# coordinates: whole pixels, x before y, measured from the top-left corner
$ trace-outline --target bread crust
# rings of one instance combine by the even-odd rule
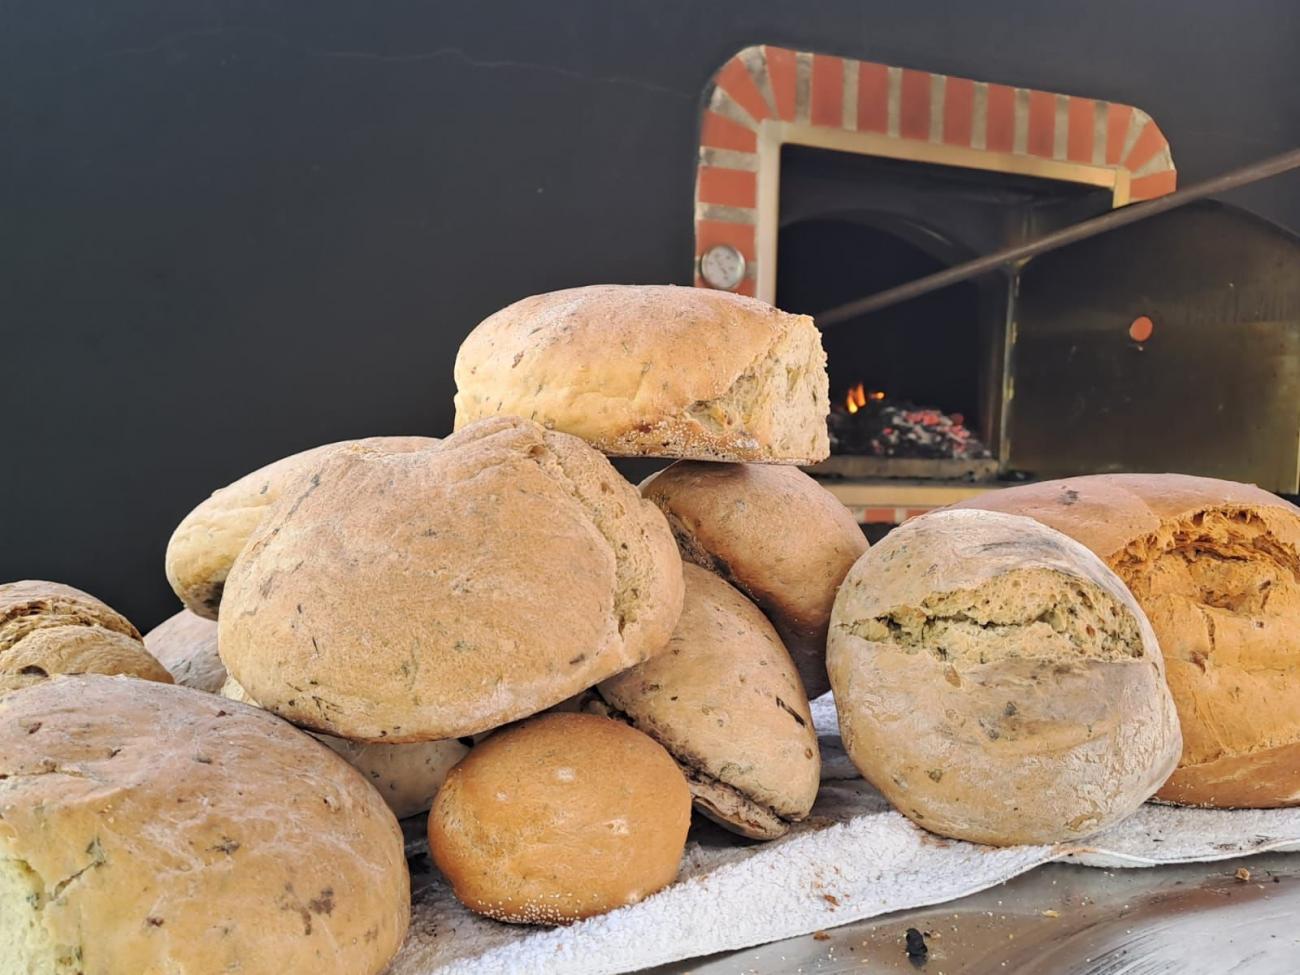
[[[1155,637],[1135,599],[1103,562],[1077,542],[1028,518],[983,511],[941,511],[914,520],[893,531],[861,558],[846,579],[835,604],[827,659],[846,749],[855,765],[899,810],[927,829],[955,838],[998,845],[1071,841],[1090,835],[1128,816],[1164,782],[1176,763],[1182,744]]]
[[[431,856],[461,901],[473,911],[512,923],[563,924],[637,902],[675,881],[690,821],[691,797],[684,778],[669,754],[650,738],[624,724],[589,714],[552,712],[491,735],[451,771],[428,819]]]
[[[963,502],[956,507],[1006,511],[1029,516],[1073,537],[1105,560],[1127,584],[1149,617],[1164,654],[1168,678],[1183,728],[1184,750],[1179,767],[1157,796],[1176,803],[1229,808],[1264,808],[1300,803],[1300,627],[1300,509],[1252,485],[1178,474],[1116,474],[1072,478],[1004,489]]]
[[[186,608],[161,623],[143,637],[145,646],[171,674],[177,684],[211,693],[219,693],[228,675],[218,653],[216,621],[204,618]]]
[[[229,671],[261,705],[303,727],[354,740],[400,742],[464,737],[531,715],[664,649],[681,610],[681,562],[664,518],[595,451],[577,439],[511,416],[485,420],[426,450],[398,454],[355,447],[331,453],[294,493],[282,496],[252,537],[228,577],[219,628],[220,654]]]
[[[541,294],[518,301],[484,320],[462,343],[455,365],[457,428],[488,416],[515,414],[580,437],[607,454],[795,464],[820,461],[830,454],[826,420],[829,410],[824,350],[812,318],[784,313],[758,300],[721,292],[674,286],[600,285]]]
[[[0,912],[26,915],[40,936],[27,943],[46,957],[17,959],[19,971],[56,971],[56,959],[83,975],[119,975],[123,973],[239,971],[245,975],[277,975],[308,970],[324,975],[377,975],[398,950],[409,922],[409,885],[399,825],[371,787],[332,752],[265,712],[187,689],[118,677],[59,677],[0,699],[0,866],[31,880],[30,899],[0,905]]]
[[[771,620],[797,666],[808,698],[815,699],[830,688],[825,665],[825,647],[832,605],[841,581],[869,545],[859,526],[843,504],[808,475],[794,467],[683,461],[672,465],[642,482],[641,493],[665,512],[684,558],[718,574],[755,602]]]

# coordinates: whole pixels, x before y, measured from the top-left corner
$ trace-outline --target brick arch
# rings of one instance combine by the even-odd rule
[[[1132,106],[770,46],[753,46],[736,53],[713,77],[701,116],[695,198],[696,286],[704,286],[697,259],[714,244],[730,244],[745,256],[748,272],[736,292],[773,299],[776,216],[780,145],[790,142],[900,158],[1081,182],[1111,188],[1115,205],[1161,196],[1176,189],[1176,171],[1167,140],[1149,115]]]

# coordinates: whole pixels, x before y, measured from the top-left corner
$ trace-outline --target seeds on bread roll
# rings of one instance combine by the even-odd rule
[[[493,734],[453,768],[438,795],[429,820],[430,854],[462,903],[479,914],[514,923],[563,924],[635,903],[675,881],[690,821],[691,796],[679,768],[659,744],[627,725],[590,714],[550,713]]]
[[[1072,478],[998,490],[964,502],[960,506],[1005,511],[1031,517],[1076,539],[1106,561],[1129,587],[1151,621],[1163,652],[1168,680],[1181,722],[1184,746],[1179,768],[1157,794],[1162,800],[1209,807],[1274,807],[1300,804],[1300,509],[1254,486],[1208,478],[1174,474],[1116,474]]]
[[[847,576],[835,603],[827,662],[846,749],[856,766],[902,813],[933,833],[995,845],[1073,841],[1120,821],[1153,795],[1174,768],[1181,745],[1176,715],[1165,681],[1159,648],[1144,614],[1122,583],[1095,555],[1073,540],[1027,518],[982,511],[940,511],[917,518],[890,533],[863,556]]]
[[[327,749],[265,712],[184,688],[118,677],[57,677],[0,699],[0,972],[100,974],[238,972],[242,975],[378,975],[396,953],[409,923],[409,884],[400,830],[392,814],[352,768]]]
[[[606,454],[794,464],[814,462],[828,457],[828,386],[820,334],[810,317],[784,313],[756,299],[690,287],[599,285],[527,297],[492,315],[473,330],[460,347],[455,366],[457,429],[488,416],[515,414],[585,439]]]
[[[185,608],[157,626],[143,637],[145,646],[171,674],[177,684],[211,693],[219,693],[228,676],[219,656],[217,646],[217,625],[215,621],[200,616]]]
[[[786,834],[791,824],[806,818],[817,796],[820,772],[819,747],[808,703],[793,663],[772,626],[755,605],[720,578],[692,564],[685,565],[686,594],[681,618],[665,653],[599,684],[599,695],[617,715],[662,744],[684,770],[697,808],[720,825],[751,838],[770,839]]]
[[[192,613],[213,620],[217,619],[224,583],[231,566],[270,505],[278,499],[286,485],[307,474],[331,451],[348,444],[360,444],[372,449],[399,452],[426,448],[437,441],[430,437],[378,437],[327,444],[282,458],[252,472],[213,493],[184,518],[169,540],[165,557],[165,573],[175,593]]]
[[[808,697],[814,699],[830,689],[825,664],[826,639],[832,605],[839,585],[856,560],[867,548],[867,541],[852,515],[836,498],[798,468],[766,465],[687,462],[677,462],[641,483],[642,494],[664,510],[684,558],[717,573],[754,601],[771,619],[798,668]]]
[[[331,452],[314,473],[272,507],[229,573],[219,625],[220,655],[231,673],[262,706],[301,726],[352,740],[396,742],[460,738],[537,712],[664,649],[681,610],[681,561],[663,515],[624,481],[605,458],[581,441],[515,417],[497,417],[474,425],[427,449],[399,454],[355,446]]]

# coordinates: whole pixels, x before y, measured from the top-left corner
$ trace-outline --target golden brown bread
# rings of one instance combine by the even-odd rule
[[[549,713],[491,735],[452,770],[437,797],[429,821],[429,845],[434,860],[461,901],[472,910],[503,921],[542,924],[566,923],[637,902],[675,880],[690,820],[691,798],[684,778],[669,754],[650,738],[624,724],[590,714]]]
[[[771,619],[796,664],[808,698],[816,698],[830,689],[825,666],[825,648],[831,610],[837,589],[854,562],[867,548],[867,541],[852,515],[838,500],[799,468],[768,465],[706,463],[687,461],[676,463],[641,483],[642,494],[664,510],[684,558],[717,573],[752,599]]]
[[[480,422],[427,449],[398,454],[355,446],[331,452],[308,479],[274,505],[236,562],[227,580],[219,629],[220,654],[229,671],[261,705],[301,726],[354,740],[399,742],[463,737],[533,714],[664,649],[681,610],[681,562],[663,515],[616,472],[606,459],[581,441],[517,418],[501,417]]]
[[[327,749],[266,712],[184,688],[124,677],[58,677],[0,699],[0,971],[91,974],[237,972],[243,975],[378,975],[396,952],[408,927],[409,887],[401,834],[393,815],[352,768]]]
[[[929,513],[894,530],[860,559],[844,582],[834,608],[827,660],[846,750],[863,775],[919,826],[947,836],[996,845],[1069,841],[1090,835],[1128,816],[1153,794],[1174,768],[1181,746],[1176,715],[1164,677],[1159,648],[1143,612],[1115,574],[1081,544],[1028,518],[994,512],[962,510]]]
[[[463,341],[455,364],[457,428],[488,416],[515,414],[585,439],[607,454],[795,464],[821,461],[829,454],[827,378],[820,334],[809,317],[787,314],[753,298],[689,287],[600,285],[554,292],[523,299],[487,318]]]
[[[1300,804],[1300,564],[1300,509],[1254,486],[1208,478],[1173,474],[1117,474],[1072,478],[1000,490],[963,502],[959,507],[1006,511],[1031,517],[1075,538],[1105,560],[1124,580],[1146,612],[1162,647],[1169,684],[1180,715],[1185,749],[1179,767],[1157,796],[1184,804],[1225,807],[1270,807]]]

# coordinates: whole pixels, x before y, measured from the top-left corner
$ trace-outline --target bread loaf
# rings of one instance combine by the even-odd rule
[[[1150,620],[1161,645],[1169,684],[1180,716],[1184,745],[1180,766],[1158,794],[1160,799],[1186,804],[1223,807],[1273,807],[1300,804],[1300,509],[1257,487],[1209,478],[1172,474],[1119,474],[1081,477],[1022,486],[984,494],[960,505],[1024,514],[1071,536],[1105,560],[1127,584]]]
[[[487,318],[463,341],[455,365],[457,429],[486,417],[512,413],[580,437],[607,454],[778,463],[809,463],[828,457],[828,386],[820,334],[809,317],[787,314],[757,300],[718,291],[682,287],[603,285],[566,290],[525,298]]]
[[[828,649],[828,666],[846,749],[857,768],[904,814],[928,830],[964,840],[999,845],[1069,841],[1090,835],[1124,818],[1151,796],[1174,768],[1181,745],[1176,715],[1165,681],[1158,644],[1142,611],[1115,574],[1081,544],[1030,519],[986,511],[941,511],[922,516],[894,530],[863,556],[849,573],[835,603]]]
[[[606,459],[578,439],[511,416],[483,421],[428,449],[398,454],[355,447],[332,452],[306,481],[272,507],[229,573],[219,627],[219,648],[228,670],[261,705],[299,725],[351,740],[397,742],[464,737],[533,714],[664,649],[681,609],[681,562],[663,515],[621,478]]]
[[[830,689],[825,664],[826,635],[835,594],[846,573],[868,546],[863,533],[846,508],[817,482],[797,468],[768,465],[703,463],[687,461],[674,464],[643,482],[641,493],[664,510],[684,558],[720,575],[756,603],[771,620],[797,666],[808,698],[816,698]]]
[[[219,656],[217,645],[217,625],[215,621],[200,616],[185,608],[157,626],[144,637],[145,646],[171,674],[177,684],[211,693],[219,693],[228,676]]]
[[[125,677],[57,677],[0,699],[0,972],[99,975],[238,972],[242,975],[375,975],[384,970],[403,940],[409,917],[409,885],[400,830],[392,814],[346,762],[270,714],[188,689]]]
[[[566,923],[638,902],[675,880],[690,821],[691,796],[680,771],[662,746],[624,724],[588,714],[554,713],[537,717],[492,735],[452,770],[428,819],[431,856],[461,901],[472,910],[503,921],[539,924]]]

